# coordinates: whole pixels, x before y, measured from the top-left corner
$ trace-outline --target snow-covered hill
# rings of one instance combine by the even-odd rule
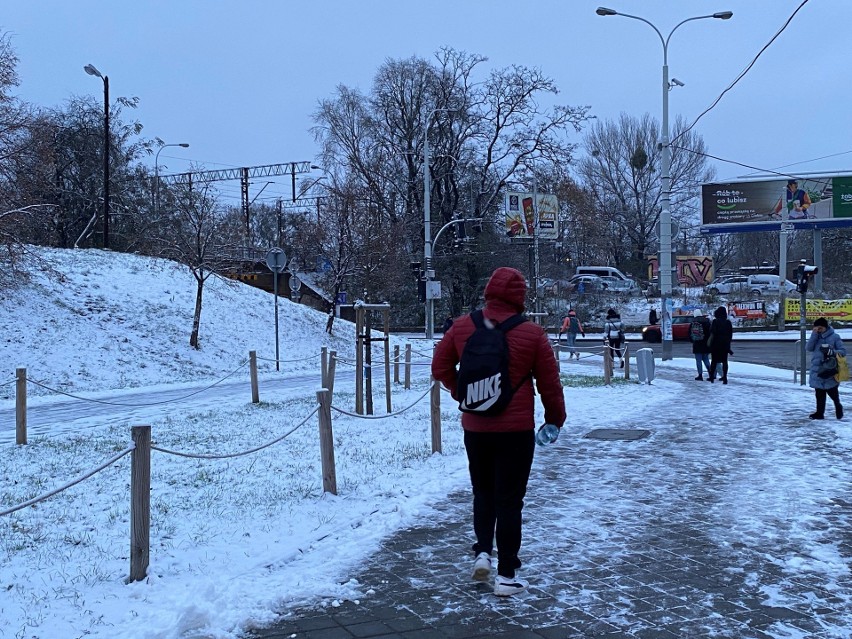
[[[275,342],[274,323],[274,296],[248,285],[211,278],[205,284],[200,329],[200,350],[189,346],[197,285],[188,268],[170,261],[99,250],[69,250],[34,248],[30,260],[32,279],[15,289],[0,292],[0,384],[14,377],[15,367],[26,366],[28,376],[51,387],[69,391],[92,391],[219,378],[247,359],[249,350],[257,350],[260,371],[274,371]],[[333,338],[325,334],[326,315],[279,297],[280,358],[288,361],[286,370],[318,369],[318,360],[292,361],[316,356],[321,345],[351,357],[355,326],[337,319]],[[13,386],[0,387],[0,399],[10,399]],[[41,394],[36,386],[29,392]]]

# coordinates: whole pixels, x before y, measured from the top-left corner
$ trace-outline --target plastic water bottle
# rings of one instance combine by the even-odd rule
[[[538,445],[544,446],[556,442],[559,434],[559,429],[556,425],[547,423],[541,426],[537,432],[535,438]]]

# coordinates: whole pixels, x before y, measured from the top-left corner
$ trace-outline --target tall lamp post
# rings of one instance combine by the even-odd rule
[[[165,147],[178,147],[187,148],[191,145],[187,143],[169,143],[161,146],[155,154],[155,215],[159,215],[159,176],[158,169],[159,165],[158,160],[159,154]]]
[[[103,170],[104,174],[103,199],[103,248],[108,249],[110,244],[109,239],[110,197],[109,164],[109,85],[108,76],[103,75],[91,64],[84,65],[84,70],[87,74],[101,78],[103,80],[104,92],[104,135]]]
[[[726,20],[733,16],[732,11],[727,11],[687,18],[676,25],[665,38],[656,26],[645,18],[620,12],[604,7],[598,7],[595,12],[601,16],[620,16],[641,21],[649,25],[659,36],[663,48],[662,87],[663,94],[662,107],[662,122],[661,197],[660,232],[659,254],[658,259],[661,296],[662,334],[662,359],[667,360],[672,359],[672,341],[671,314],[668,307],[672,291],[672,228],[670,203],[671,187],[671,151],[669,137],[668,110],[668,93],[671,87],[668,65],[668,45],[673,34],[681,25],[691,21],[710,18]]]
[[[433,339],[434,333],[433,301],[430,297],[429,282],[434,275],[432,267],[431,211],[430,155],[428,133],[429,127],[433,116],[439,112],[452,112],[454,109],[442,108],[436,108],[429,112],[424,124],[424,143],[423,147],[424,159],[423,167],[424,191],[423,201],[424,205],[424,276],[426,285],[425,316],[425,334],[427,339]]]

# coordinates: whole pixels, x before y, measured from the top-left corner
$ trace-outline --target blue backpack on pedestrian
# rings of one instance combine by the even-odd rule
[[[470,314],[476,328],[467,341],[461,355],[457,383],[457,394],[460,411],[476,414],[491,416],[501,413],[508,405],[517,389],[526,381],[526,376],[516,388],[512,388],[509,373],[509,350],[505,335],[509,331],[527,320],[523,315],[519,314],[510,317],[490,329],[485,323],[482,311],[478,310]]]

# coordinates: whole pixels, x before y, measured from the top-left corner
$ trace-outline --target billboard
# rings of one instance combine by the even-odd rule
[[[810,322],[819,317],[824,317],[831,322],[841,321],[846,322],[852,321],[852,300],[847,299],[838,300],[806,299],[806,319]],[[785,321],[795,322],[800,320],[800,314],[801,306],[800,299],[792,298],[786,298]]]
[[[712,183],[702,185],[702,233],[718,233],[779,230],[786,211],[787,230],[843,227],[852,225],[852,176],[822,176],[797,179],[791,184],[786,178],[744,182]]]
[[[714,278],[713,258],[709,256],[698,256],[692,255],[684,256],[678,255],[673,257],[674,276],[678,284],[684,286],[704,286],[710,283]],[[645,256],[648,263],[648,280],[658,276],[659,266],[657,255]]]
[[[535,209],[533,205],[534,197],[533,193],[509,192],[506,195],[505,207],[506,233],[511,238],[535,238]],[[558,219],[558,201],[555,195],[539,193],[537,197],[538,221],[538,239],[555,240],[559,238]]]

